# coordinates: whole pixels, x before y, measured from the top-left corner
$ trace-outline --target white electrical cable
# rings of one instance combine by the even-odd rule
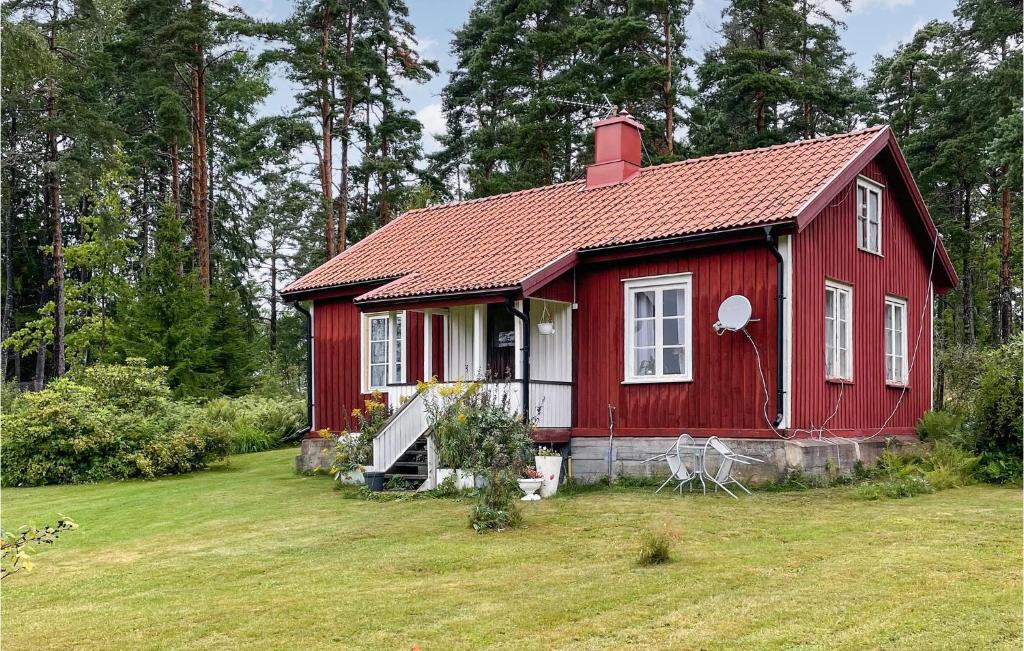
[[[787,436],[777,430],[771,419],[769,418],[767,408],[770,398],[766,380],[764,373],[758,347],[747,330],[743,327],[742,331],[753,347],[757,363],[760,379],[765,397],[762,407],[762,413],[766,422],[774,433],[779,437],[785,440],[789,440],[795,437],[795,433],[789,436]]]

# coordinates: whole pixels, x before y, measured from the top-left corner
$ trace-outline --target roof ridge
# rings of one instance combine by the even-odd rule
[[[646,167],[640,169],[641,173],[652,170],[689,164],[711,160],[728,158],[755,154],[763,152],[815,144],[826,141],[842,139],[880,131],[886,129],[889,125],[876,125],[852,131],[813,138],[766,146],[758,148],[740,150],[703,156]]]
[[[459,201],[454,201],[437,204],[409,210],[403,213],[403,215],[420,213],[443,208],[473,204],[520,195],[550,190],[557,187],[583,183],[585,181],[581,178],[577,179],[544,185],[492,195]]]

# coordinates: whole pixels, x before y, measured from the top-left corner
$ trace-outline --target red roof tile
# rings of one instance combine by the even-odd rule
[[[288,286],[284,294],[378,280],[395,279],[363,295],[359,300],[407,297],[513,287],[540,268],[571,251],[792,220],[884,130],[881,126],[845,134],[643,168],[635,178],[620,184],[587,190],[582,180],[468,201],[412,210]]]

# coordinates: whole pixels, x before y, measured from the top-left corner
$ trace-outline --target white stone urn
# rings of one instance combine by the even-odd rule
[[[540,489],[540,496],[543,498],[551,497],[556,493],[560,480],[562,457],[559,455],[537,455],[535,458],[535,468],[542,475],[543,483]]]
[[[349,485],[361,485],[365,484],[365,479],[361,468],[348,471],[344,471],[336,473],[335,478],[339,483]]]
[[[522,478],[517,480],[520,489],[523,491],[524,495],[521,499],[523,501],[534,501],[542,499],[536,493],[543,485],[543,478]]]

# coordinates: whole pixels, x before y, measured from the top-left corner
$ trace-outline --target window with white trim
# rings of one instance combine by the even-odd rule
[[[366,363],[366,379],[368,389],[382,389],[391,384],[404,382],[404,312],[367,315],[364,338],[365,344],[364,358]]]
[[[832,379],[853,380],[852,357],[852,287],[838,283],[827,281],[825,287],[824,315],[825,323],[825,365],[826,377]]]
[[[885,332],[885,354],[886,382],[890,384],[905,385],[908,379],[908,370],[906,358],[907,342],[907,302],[899,298],[887,296],[885,300],[884,316]]]
[[[881,228],[882,218],[882,187],[864,178],[859,178],[857,184],[857,236],[858,248],[873,253],[881,255],[882,249],[882,232]]]
[[[624,284],[625,292],[625,382],[659,382],[686,381],[691,379],[691,310],[692,298],[690,273],[627,280]]]

